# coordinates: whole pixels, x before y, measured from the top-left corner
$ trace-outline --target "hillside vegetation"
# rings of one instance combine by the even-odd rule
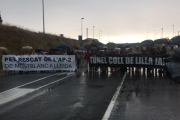
[[[44,48],[43,33],[41,32],[35,32],[17,27],[16,26],[6,25],[0,25],[0,47],[6,47],[9,51],[10,52],[19,53],[17,52],[22,51],[22,47],[25,46],[31,46],[34,48],[32,49]],[[91,40],[87,40],[79,41],[74,39],[66,38],[51,34],[45,34],[46,44],[46,51],[48,51],[51,47],[55,47],[60,44],[62,43],[66,43],[67,44],[72,48],[76,49],[80,49],[80,47],[82,47],[84,43],[88,43],[92,42]]]

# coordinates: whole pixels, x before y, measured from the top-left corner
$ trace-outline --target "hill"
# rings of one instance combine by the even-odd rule
[[[40,48],[44,48],[43,33],[41,32],[35,32],[25,29],[20,28],[16,26],[7,25],[7,24],[5,25],[0,25],[0,47],[5,47],[10,51],[8,52],[13,52],[16,54],[20,51],[22,51],[22,47],[25,46],[32,46],[34,50],[35,49]],[[45,35],[46,43],[46,51],[47,51],[52,47],[54,47],[62,43],[64,43],[68,44],[71,48],[78,49],[83,46],[83,44],[87,43],[91,43],[93,41],[91,40],[87,40],[79,41],[79,40],[62,37],[55,35],[46,33]]]

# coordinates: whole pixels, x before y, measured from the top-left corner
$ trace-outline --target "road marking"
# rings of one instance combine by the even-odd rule
[[[120,91],[124,82],[124,81],[126,77],[126,73],[125,73],[122,79],[122,81],[120,85],[117,89],[117,90],[114,95],[105,113],[102,120],[108,120],[108,119],[110,116],[111,112],[113,108],[117,98],[120,93]]]
[[[60,75],[59,73],[55,73],[57,74],[50,75],[36,80],[31,82],[27,83],[24,84],[10,89],[2,92],[0,92],[0,94],[8,91],[11,90],[22,87],[23,86],[30,84],[35,82],[40,81],[46,78],[56,75]],[[65,73],[61,73],[61,76],[63,74],[67,74]]]
[[[77,73],[73,73],[65,77],[55,81],[45,85],[38,88],[36,90],[40,89],[47,86],[60,81],[67,78],[76,74]]]
[[[16,88],[12,90],[10,90],[0,94],[0,105],[4,103],[8,102],[12,100],[22,96],[35,90],[36,89],[24,89]]]
[[[76,74],[77,73],[70,73],[72,74],[67,74],[69,75],[65,77],[50,83],[40,87],[36,89],[30,89],[18,88],[18,87],[5,91],[1,93],[0,94],[0,105],[4,104],[5,103],[20,97],[22,97],[22,96],[35,91],[42,88],[52,84],[58,82],[67,78]],[[23,84],[26,85],[28,84]],[[24,85],[20,86],[21,87]],[[32,81],[31,83],[33,83]]]

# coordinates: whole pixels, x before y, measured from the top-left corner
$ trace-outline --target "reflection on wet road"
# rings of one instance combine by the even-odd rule
[[[176,120],[180,119],[180,113],[179,115],[180,107],[180,102],[179,104],[180,98],[180,85],[173,82],[165,77],[158,78],[152,77],[142,78],[144,77],[127,77],[122,90],[121,89],[121,94],[118,98],[112,111],[111,115],[109,119],[112,120],[120,119],[125,120]]]
[[[103,116],[117,88],[121,81],[121,77],[120,74],[114,74],[108,73],[110,74],[96,73],[82,73],[81,76],[77,77],[78,76],[72,76],[66,79],[62,85],[57,86],[53,89],[44,93],[17,106],[3,113],[0,113],[0,116],[1,120],[9,120],[14,119],[21,120],[19,119],[26,120],[37,120],[42,119],[47,120],[51,119],[54,120],[58,119],[59,120],[63,119],[67,120],[86,119],[96,119],[100,120]]]
[[[127,75],[124,82],[122,78],[123,75],[119,73],[115,73],[107,72],[109,73],[95,72],[96,73],[89,72],[85,73],[82,71],[75,75],[67,77],[62,74],[55,75],[51,74],[45,75],[29,75],[25,81],[21,79],[17,80],[19,84],[15,85],[21,85],[26,83],[29,79],[31,83],[18,88],[15,92],[21,89],[25,91],[30,91],[55,81],[52,86],[47,86],[43,89],[38,90],[33,94],[27,95],[21,98],[15,100],[9,103],[0,106],[0,120],[41,120],[39,119],[47,120],[51,119],[54,120],[85,120],[83,119],[101,120],[107,112],[113,97],[118,90],[117,88],[122,85],[120,92],[114,102],[110,111],[109,120],[119,120],[117,119],[126,120],[170,120],[168,119],[176,120],[180,118],[180,113],[179,115],[180,107],[180,93],[180,85],[173,82],[164,76],[165,77],[161,77],[147,76],[143,77],[139,75],[131,76]],[[46,78],[41,81],[33,82],[33,80],[37,80],[43,78],[49,76],[51,77]],[[21,76],[14,76],[13,81],[17,78],[26,78]],[[63,79],[63,81],[56,83],[56,79]],[[12,82],[9,77],[6,82]],[[32,80],[28,77],[32,76]]]

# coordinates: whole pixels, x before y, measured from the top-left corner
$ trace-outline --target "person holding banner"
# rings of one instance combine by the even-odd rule
[[[122,55],[127,55],[127,50],[126,52],[125,48],[122,48],[121,52],[119,53]],[[125,73],[127,71],[127,67],[121,67],[120,69],[122,73]]]
[[[87,72],[89,68],[89,66],[90,54],[88,50],[87,51],[85,55],[85,59],[87,66]]]

